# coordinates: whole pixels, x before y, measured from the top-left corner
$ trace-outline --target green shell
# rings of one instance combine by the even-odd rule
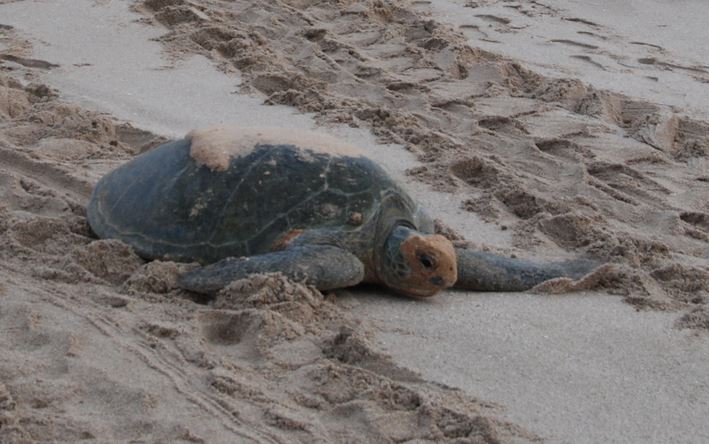
[[[88,220],[96,234],[104,238],[118,238],[129,244],[143,257],[194,260],[207,263],[231,256],[245,256],[270,252],[277,243],[294,230],[342,230],[354,232],[371,228],[370,221],[377,217],[383,197],[392,193],[411,202],[383,170],[370,159],[327,154],[292,145],[256,145],[249,154],[232,158],[226,171],[215,171],[196,162],[190,155],[190,139],[184,139],[167,143],[139,156],[102,178],[95,188],[88,209]]]

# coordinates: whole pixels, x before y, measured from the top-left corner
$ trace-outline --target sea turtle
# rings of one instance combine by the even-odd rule
[[[563,276],[580,277],[596,264],[583,260],[552,263],[538,263],[455,247],[447,238],[434,233],[434,222],[382,168],[355,148],[328,136],[309,132],[278,129],[251,129],[219,127],[193,131],[183,139],[168,142],[140,155],[103,177],[96,186],[88,206],[88,220],[93,231],[102,238],[117,238],[130,245],[143,257],[198,262],[205,266],[182,275],[177,282],[181,288],[202,293],[216,292],[233,280],[257,273],[280,272],[294,279],[303,280],[321,290],[351,286],[364,282],[381,284],[403,294],[426,297],[452,286],[473,290],[514,291],[527,289],[547,279]]]

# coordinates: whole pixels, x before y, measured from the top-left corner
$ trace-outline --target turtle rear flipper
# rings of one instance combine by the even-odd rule
[[[602,264],[595,261],[583,259],[546,263],[506,257],[484,252],[476,251],[456,247],[458,274],[458,279],[453,287],[463,289],[479,291],[524,291],[548,280],[561,277],[566,277],[577,279],[582,277]]]
[[[361,282],[364,276],[364,265],[356,256],[340,248],[324,245],[306,245],[292,247],[281,251],[241,258],[228,258],[184,274],[178,280],[177,285],[181,288],[199,293],[212,293],[216,292],[235,280],[241,279],[253,274],[279,272],[292,279],[299,281],[304,281],[320,290],[327,290],[355,285]]]

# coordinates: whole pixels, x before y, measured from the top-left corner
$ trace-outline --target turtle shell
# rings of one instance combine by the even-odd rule
[[[305,230],[316,229],[365,231],[377,215],[384,195],[393,193],[405,196],[383,169],[364,156],[284,143],[255,143],[247,150],[241,147],[238,155],[227,157],[228,162],[217,168],[195,155],[193,138],[187,138],[164,144],[135,158],[102,178],[95,187],[88,209],[88,220],[95,233],[104,238],[118,238],[134,247],[139,254],[148,258],[167,258],[175,260],[195,260],[206,263],[232,256],[245,256],[269,252],[289,238]]]

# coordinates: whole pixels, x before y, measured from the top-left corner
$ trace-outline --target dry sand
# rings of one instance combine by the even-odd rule
[[[3,184],[0,219],[3,349],[8,351],[0,369],[0,433],[5,438],[72,441],[93,436],[100,440],[315,441],[442,439],[575,441],[701,441],[709,437],[705,420],[709,403],[707,313],[709,282],[709,134],[702,102],[680,101],[675,89],[685,85],[688,96],[701,74],[667,81],[670,101],[620,88],[610,92],[580,81],[543,76],[478,46],[425,14],[428,2],[295,2],[150,0],[135,4],[147,25],[136,23],[124,4],[110,1],[0,2],[0,171]],[[586,255],[619,263],[615,271],[589,284],[596,291],[572,297],[448,294],[426,303],[392,299],[379,292],[341,292],[335,305],[308,289],[275,277],[234,284],[207,307],[173,288],[174,277],[185,265],[143,262],[121,243],[92,239],[82,211],[92,185],[100,175],[166,136],[182,135],[195,126],[223,123],[272,124],[309,129],[317,122],[363,128],[327,130],[369,150],[456,231],[485,247],[527,256]],[[532,21],[572,19],[553,8],[540,17],[519,12],[540,7],[541,2],[490,2],[482,2],[481,18],[524,43],[525,29],[504,30],[497,14],[508,11]],[[683,49],[667,45],[664,62],[689,66]],[[67,100],[127,120],[151,133],[69,104]],[[408,149],[417,160],[393,146],[378,146],[365,130]],[[662,311],[638,314],[606,293],[611,292],[637,307]],[[388,342],[393,362],[365,338]],[[313,113],[299,116],[285,107],[260,107],[261,100]],[[164,44],[164,57],[155,56],[152,37]],[[42,85],[42,81],[60,90],[62,100]],[[463,392],[440,387],[436,381],[464,388]],[[477,395],[505,406],[474,401]],[[419,371],[424,379],[403,368],[402,363]],[[509,418],[524,429],[493,418]]]
[[[435,18],[449,23],[465,35],[475,46],[522,61],[538,72],[556,77],[578,78],[599,88],[627,94],[656,103],[677,107],[680,112],[692,114],[706,120],[709,116],[709,87],[709,50],[704,43],[709,37],[705,19],[709,13],[709,4],[701,0],[670,1],[666,0],[547,0],[534,1],[468,0],[433,0],[416,2],[419,11],[432,13]]]

